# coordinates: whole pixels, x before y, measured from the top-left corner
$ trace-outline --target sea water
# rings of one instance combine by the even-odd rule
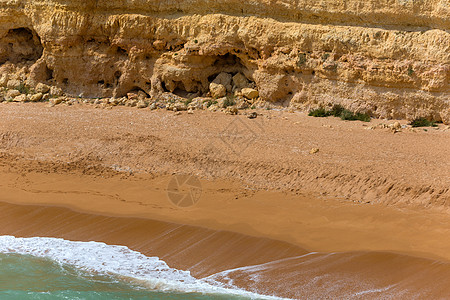
[[[171,268],[163,261],[156,257],[149,257],[123,246],[113,246],[95,242],[76,242],[52,238],[17,238],[10,236],[0,236],[0,299],[178,299],[264,299],[273,298],[250,293],[236,289],[224,288],[217,284],[196,279],[187,272]]]

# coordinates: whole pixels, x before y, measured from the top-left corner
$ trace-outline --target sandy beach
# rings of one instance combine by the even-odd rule
[[[345,0],[213,0],[107,0],[0,0],[0,299],[135,299],[160,300],[399,299],[450,299],[450,0],[380,1]]]
[[[313,118],[300,113],[261,111],[256,119],[201,111],[193,114],[143,110],[121,107],[102,109],[87,105],[49,107],[43,103],[31,104],[0,103],[0,189],[0,234],[24,237],[39,236],[85,241],[94,240],[116,245],[124,245],[150,256],[158,256],[173,267],[191,271],[198,279],[212,275],[223,282],[233,278],[236,285],[262,293],[294,298],[311,295],[318,285],[300,285],[323,273],[338,277],[344,272],[345,289],[336,286],[322,292],[342,296],[375,287],[397,283],[388,295],[426,295],[441,296],[449,293],[444,280],[450,273],[449,208],[450,198],[450,131],[444,127],[401,131],[396,133],[389,129],[371,129],[386,121],[374,120],[370,123],[346,122],[336,118]],[[174,205],[174,195],[188,195],[190,190],[173,190],[173,180],[191,179],[197,193],[193,195],[194,205],[186,207]],[[255,282],[245,277],[254,272],[267,279]],[[220,272],[262,264],[267,264],[254,269]]]

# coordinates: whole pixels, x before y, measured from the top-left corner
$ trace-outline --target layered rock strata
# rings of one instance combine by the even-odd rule
[[[39,82],[60,88],[68,95],[81,95],[87,97],[121,97],[138,90],[155,99],[163,93],[170,92],[183,97],[211,96],[211,84],[219,78],[244,77],[245,87],[232,80],[229,87],[224,86],[228,95],[233,95],[242,88],[253,88],[258,91],[258,103],[269,103],[303,109],[339,103],[349,109],[368,113],[375,117],[410,119],[424,117],[438,121],[450,122],[450,6],[449,0],[343,1],[269,0],[247,1],[223,0],[214,1],[200,0],[180,1],[108,0],[85,1],[63,0],[0,0],[0,76],[7,74],[14,80],[22,80],[32,88]],[[222,97],[225,90],[220,86],[219,91]]]

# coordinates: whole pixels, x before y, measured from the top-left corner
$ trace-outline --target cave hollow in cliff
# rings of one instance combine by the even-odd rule
[[[40,37],[38,35],[35,31],[29,28],[23,27],[18,28],[10,29],[4,37],[0,38],[0,64],[3,64],[7,62],[15,63],[28,62],[35,62],[41,57],[43,52],[43,48]]]

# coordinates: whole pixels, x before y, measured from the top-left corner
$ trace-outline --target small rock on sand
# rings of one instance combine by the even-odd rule
[[[238,114],[238,110],[237,108],[233,106],[234,107],[227,107],[225,111],[225,114],[232,115],[236,115]]]
[[[255,112],[253,112],[249,114],[248,117],[249,119],[253,119],[257,118],[258,114]]]
[[[319,152],[319,148],[314,148],[310,150],[310,154],[315,154]]]

